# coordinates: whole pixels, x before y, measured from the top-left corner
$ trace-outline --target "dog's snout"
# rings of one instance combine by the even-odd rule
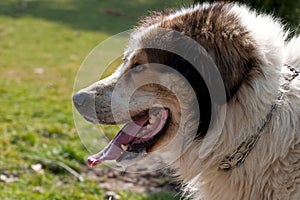
[[[73,97],[73,102],[75,106],[77,109],[84,106],[89,102],[92,97],[93,96],[85,92],[80,92],[76,93]]]

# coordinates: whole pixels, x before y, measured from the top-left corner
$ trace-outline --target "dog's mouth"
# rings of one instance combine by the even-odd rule
[[[130,160],[135,158],[142,154],[146,154],[148,151],[154,144],[163,134],[166,130],[170,121],[170,113],[169,109],[165,108],[154,107],[135,116],[132,121],[124,125],[123,127],[112,140],[103,150],[98,153],[93,155],[88,158],[88,162],[90,166],[94,166],[102,163],[109,160],[115,160],[118,162],[125,160]]]

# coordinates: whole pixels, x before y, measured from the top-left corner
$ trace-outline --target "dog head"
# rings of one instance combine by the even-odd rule
[[[239,23],[238,17],[229,13],[232,4],[217,3],[210,5],[200,6],[176,12],[173,11],[148,17],[131,35],[128,47],[124,54],[123,62],[116,72],[110,76],[76,93],[73,98],[77,109],[85,119],[94,123],[109,124],[125,124],[109,145],[102,151],[89,158],[89,164],[95,165],[107,160],[115,160],[119,161],[130,160],[151,152],[171,152],[179,157],[183,150],[196,139],[200,139],[205,137],[209,128],[214,122],[215,105],[223,105],[233,100],[240,86],[250,80],[253,72],[259,73],[257,54],[252,40],[246,28]],[[183,143],[188,145],[181,149]]]

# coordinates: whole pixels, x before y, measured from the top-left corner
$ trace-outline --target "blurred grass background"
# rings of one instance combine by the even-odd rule
[[[107,0],[0,0],[0,135],[0,199],[102,199],[104,191],[100,190],[96,181],[87,179],[83,182],[78,181],[77,177],[69,173],[64,166],[69,167],[80,173],[87,167],[86,160],[88,153],[81,143],[75,129],[72,114],[71,96],[76,73],[84,59],[92,49],[102,41],[110,36],[126,30],[132,28],[139,17],[147,14],[149,10],[160,10],[166,7],[178,7],[183,5],[184,1],[136,0],[129,1]],[[174,199],[166,193],[149,196],[126,192],[120,192],[121,199]]]
[[[86,179],[82,182],[66,170],[66,165],[79,173],[87,168],[85,160],[88,153],[81,143],[76,131],[73,120],[71,99],[74,80],[80,65],[89,52],[102,41],[110,36],[133,27],[138,18],[147,14],[149,10],[161,10],[167,7],[178,7],[193,1],[176,0],[133,0],[129,1],[107,0],[0,0],[0,7],[0,199],[102,199],[105,191],[101,191],[94,180]],[[136,194],[129,191],[119,193],[122,199],[175,199],[171,194],[166,193],[149,196],[142,194]],[[297,22],[292,21],[292,25],[297,28]],[[113,133],[113,128],[108,128],[107,131]]]

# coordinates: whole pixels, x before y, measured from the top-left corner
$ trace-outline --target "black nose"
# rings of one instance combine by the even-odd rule
[[[91,95],[85,92],[80,92],[76,93],[73,97],[73,102],[75,106],[77,109],[81,107],[85,106],[85,105],[89,100],[91,97]]]

